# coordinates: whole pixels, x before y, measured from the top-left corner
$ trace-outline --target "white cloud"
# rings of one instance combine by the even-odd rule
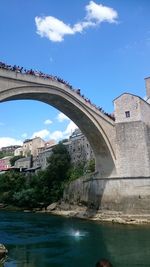
[[[76,32],[82,33],[83,31],[83,29],[93,26],[95,26],[95,23],[91,21],[85,21],[77,23],[73,26],[74,35]]]
[[[22,145],[22,141],[20,140],[15,139],[10,137],[1,137],[0,140],[0,147],[4,147],[14,145]]]
[[[57,120],[60,122],[62,122],[66,120],[70,120],[66,115],[60,112],[57,117]]]
[[[64,138],[69,138],[69,137],[73,132],[76,128],[78,128],[76,124],[72,121],[70,121],[67,127],[66,128],[66,129],[63,133]]]
[[[52,134],[51,132],[49,136],[51,140],[52,139],[59,141],[57,140],[63,139],[63,132],[58,130],[56,132],[55,130]]]
[[[116,23],[116,19],[118,18],[118,13],[112,8],[105,6],[101,4],[97,4],[93,1],[89,1],[91,2],[86,6],[87,15],[86,17],[88,21],[96,21],[96,23],[100,23],[106,21],[110,23]]]
[[[58,130],[53,132],[49,134],[50,139],[54,139],[54,140],[58,141],[62,139],[66,139],[66,138],[68,139],[75,129],[78,128],[75,124],[74,122],[70,121],[65,130],[64,131],[60,131]]]
[[[45,120],[44,123],[45,125],[49,125],[52,124],[52,121],[49,119]]]
[[[35,17],[35,21],[37,28],[37,33],[42,37],[46,37],[50,40],[55,42],[59,42],[63,41],[63,36],[67,34],[74,34],[73,30],[70,26],[66,24],[62,21],[56,18],[51,16],[46,16],[48,17]]]
[[[77,33],[82,33],[84,29],[95,26],[103,22],[114,23],[118,22],[117,21],[118,15],[117,11],[110,7],[105,6],[101,4],[97,4],[93,1],[90,1],[88,5],[85,7],[86,11],[86,15],[84,19],[83,20],[79,22],[74,24],[72,27],[68,24],[66,24],[62,21],[52,16],[38,17],[37,15],[35,18],[35,23],[37,28],[37,32],[41,37],[45,37],[54,42],[60,42],[64,40],[64,36],[67,35],[73,35]]]
[[[70,136],[76,128],[79,128],[73,122],[69,120],[69,123],[64,131],[57,130],[51,133],[46,129],[41,130],[33,133],[32,137],[30,138],[40,137],[45,140],[46,139],[53,139],[57,141],[64,139],[71,137]],[[3,147],[13,145],[22,145],[23,142],[14,138],[8,137],[1,137],[0,140],[0,148]],[[21,136],[24,138],[28,137],[27,136],[27,134],[25,133]],[[62,117],[60,116],[64,117],[62,115],[59,116]],[[67,119],[69,118],[67,117],[66,117]],[[64,114],[62,113],[61,113],[60,114]]]
[[[34,132],[31,138],[40,137],[43,139],[49,136],[50,133],[49,132],[47,129],[44,129],[37,132]]]

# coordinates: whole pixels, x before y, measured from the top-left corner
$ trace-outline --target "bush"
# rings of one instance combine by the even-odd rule
[[[88,161],[87,166],[87,172],[94,172],[95,170],[95,159],[90,159],[92,160]]]
[[[34,195],[34,189],[32,188],[28,188],[30,189],[23,189],[23,190],[19,192],[15,192],[13,195],[12,200],[13,200],[13,204],[20,207],[26,207],[31,208],[36,207],[37,203],[36,199]]]
[[[69,172],[69,181],[71,181],[75,180],[80,177],[84,175],[84,173],[85,163],[83,162],[81,162],[73,166],[72,167]]]

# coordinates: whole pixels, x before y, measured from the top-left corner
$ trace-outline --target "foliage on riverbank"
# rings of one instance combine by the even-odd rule
[[[62,143],[60,143],[54,147],[52,156],[48,160],[48,166],[45,171],[40,171],[36,174],[28,174],[13,172],[7,172],[4,174],[0,175],[0,202],[9,205],[13,205],[18,207],[29,208],[41,207],[45,207],[51,203],[59,200],[62,196],[64,187],[66,183],[71,180],[77,179],[78,177],[83,175],[84,169],[84,164],[80,164],[76,167],[71,165],[70,157],[65,147]]]

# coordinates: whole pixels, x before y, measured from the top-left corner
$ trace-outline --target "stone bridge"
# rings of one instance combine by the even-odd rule
[[[23,73],[16,73],[18,72],[2,69],[0,69],[0,102],[3,102],[13,100],[21,100],[25,99],[36,100],[41,101],[50,105],[56,108],[62,112],[66,115],[78,126],[89,141],[92,148],[94,152],[96,160],[96,171],[98,171],[100,177],[110,177],[116,175],[116,166],[115,143],[115,123],[112,119],[92,105],[86,101],[82,96],[78,95],[75,91],[70,89],[69,86],[55,80],[40,77]]]

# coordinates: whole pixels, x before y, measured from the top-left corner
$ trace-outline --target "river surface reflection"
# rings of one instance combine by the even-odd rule
[[[45,214],[38,214],[18,212],[8,212],[0,211],[0,243],[3,243],[9,251],[7,260],[4,266],[7,267],[79,267],[95,267],[95,264],[98,259],[104,257],[110,259],[114,267],[146,267],[150,266],[150,226],[132,226],[112,224],[102,224],[95,222],[91,222],[83,220],[53,216]]]

